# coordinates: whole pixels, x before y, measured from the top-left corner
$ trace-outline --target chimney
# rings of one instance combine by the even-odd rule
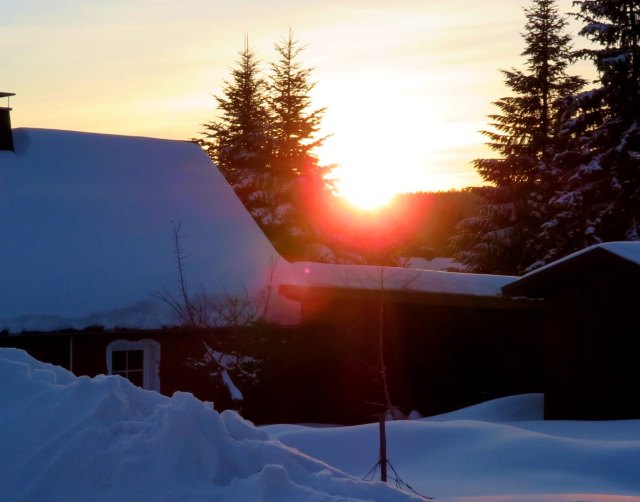
[[[14,147],[10,117],[10,97],[15,95],[14,93],[0,92],[0,98],[7,98],[7,107],[0,107],[0,151],[14,151]]]

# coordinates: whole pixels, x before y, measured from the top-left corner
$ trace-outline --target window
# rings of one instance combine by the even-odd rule
[[[118,340],[111,342],[107,347],[107,366],[108,374],[119,375],[129,380],[134,384],[145,389],[160,391],[159,373],[160,351],[160,346],[158,342],[149,339],[137,340],[139,341]]]
[[[137,386],[144,387],[144,381],[143,375],[144,365],[144,350],[140,349],[134,350],[115,350],[111,352],[112,360],[112,374],[120,375],[128,379]]]

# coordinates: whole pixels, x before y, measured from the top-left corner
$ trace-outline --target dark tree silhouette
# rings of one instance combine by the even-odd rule
[[[599,86],[589,91],[569,96],[563,100],[563,123],[561,131],[565,148],[555,158],[553,174],[560,182],[557,192],[548,202],[553,212],[544,225],[539,242],[545,245],[535,266],[543,265],[584,247],[604,241],[640,239],[638,220],[640,216],[640,133],[638,126],[640,119],[640,49],[638,44],[640,37],[640,5],[639,1],[600,0],[596,1],[573,1],[578,10],[575,16],[585,24],[579,33],[593,42],[595,47],[582,50],[577,54],[594,62],[599,74]]]
[[[215,97],[220,115],[216,120],[206,123],[199,142],[222,172],[258,224],[280,253],[289,260],[303,259],[332,262],[336,257],[326,244],[322,243],[315,219],[319,207],[326,206],[331,195],[331,185],[326,179],[328,168],[320,165],[314,150],[326,139],[317,136],[325,108],[313,109],[310,93],[316,84],[311,81],[312,68],[305,68],[299,60],[302,49],[290,30],[288,38],[275,45],[278,60],[270,65],[271,70],[267,79],[261,76],[260,64],[246,39],[238,61],[231,71],[231,79],[224,82],[222,94]]]
[[[323,261],[334,258],[326,245],[320,245],[320,234],[313,218],[314,214],[328,196],[331,187],[326,178],[328,168],[320,165],[314,151],[327,138],[318,136],[325,108],[312,109],[312,99],[310,94],[316,84],[311,79],[313,68],[305,67],[299,59],[304,48],[295,38],[291,29],[287,38],[274,45],[278,58],[270,65],[268,107],[271,119],[271,133],[274,140],[274,148],[272,162],[272,194],[276,198],[275,213],[279,218],[274,218],[270,233],[275,245],[291,259],[311,259]]]
[[[260,76],[260,65],[253,50],[249,46],[248,39],[245,39],[244,47],[235,66],[231,70],[231,81],[224,81],[222,94],[215,97],[220,115],[216,120],[203,124],[202,138],[198,141],[221,171],[254,218],[261,224],[261,216],[269,213],[269,202],[265,189],[269,183],[268,177],[273,153],[273,140],[270,129],[270,116],[266,105],[267,87],[266,81]]]
[[[498,158],[474,160],[474,166],[484,180],[492,184],[479,191],[483,199],[483,208],[480,216],[464,220],[452,242],[456,258],[473,271],[487,273],[510,274],[522,272],[533,260],[533,241],[544,218],[543,193],[547,188],[540,174],[553,157],[557,142],[557,125],[558,99],[579,90],[584,84],[583,78],[567,75],[571,51],[571,37],[565,33],[566,20],[559,15],[555,0],[534,0],[525,11],[527,21],[524,34],[525,48],[521,55],[526,58],[525,70],[502,70],[505,84],[513,94],[494,102],[499,112],[489,116],[491,129],[483,131],[491,148],[499,154]]]

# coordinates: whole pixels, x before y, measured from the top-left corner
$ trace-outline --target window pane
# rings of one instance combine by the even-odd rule
[[[112,371],[113,373],[125,371],[127,369],[126,358],[126,351],[112,351]]]
[[[127,375],[128,379],[135,385],[140,386],[138,387],[143,387],[143,371],[130,371]]]
[[[127,370],[143,370],[143,360],[144,350],[128,350],[128,359]]]

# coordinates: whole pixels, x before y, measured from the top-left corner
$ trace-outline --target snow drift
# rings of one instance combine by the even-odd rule
[[[540,393],[502,398],[443,415],[417,420],[391,422],[387,424],[388,456],[402,478],[419,492],[443,500],[470,500],[523,502],[576,501],[633,500],[640,501],[640,491],[640,420],[614,421],[543,421],[543,397]],[[299,426],[268,426],[267,430],[285,444],[311,455],[355,476],[363,476],[371,466],[376,454],[377,424],[368,424],[344,428],[321,429]],[[622,497],[608,499],[596,494],[615,494]]]
[[[4,458],[0,470],[0,500],[18,500],[167,501],[331,501],[354,500],[406,501],[414,499],[383,484],[359,481],[325,464],[286,447],[233,412],[218,413],[189,394],[179,393],[170,398],[134,387],[129,381],[117,376],[77,377],[63,369],[36,361],[21,350],[0,348],[0,449]]]
[[[378,459],[378,424],[322,428],[297,425],[278,425],[256,428],[233,412],[216,413],[211,407],[182,392],[170,398],[137,388],[119,376],[76,377],[64,369],[38,362],[19,349],[0,349],[0,450],[4,456],[0,469],[0,500],[87,500],[274,501],[327,501],[350,500],[392,501],[421,500],[382,484],[359,481]],[[464,500],[538,501],[591,501],[628,502],[640,498],[640,420],[598,422],[542,421],[542,395],[524,395],[500,399],[444,415],[418,420],[395,421],[387,424],[389,457],[400,476],[417,491],[441,501]]]

